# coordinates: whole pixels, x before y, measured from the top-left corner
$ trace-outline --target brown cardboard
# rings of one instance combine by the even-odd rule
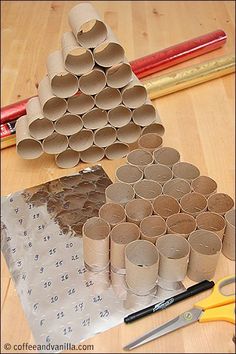
[[[166,220],[170,215],[176,214],[180,212],[180,206],[178,202],[174,197],[166,195],[160,195],[154,200],[153,205],[154,214],[159,215],[164,219]]]
[[[82,93],[86,94],[87,95],[94,95],[98,94],[101,90],[103,90],[106,85],[106,78],[104,72],[99,68],[95,66],[91,71],[79,77],[79,87]]]
[[[223,215],[228,211],[234,207],[234,200],[228,195],[224,193],[215,193],[208,198],[208,210],[212,212],[215,212],[221,215]]]
[[[197,228],[201,230],[206,230],[211,231],[215,233],[222,239],[223,237],[226,225],[226,222],[223,216],[213,212],[203,212],[196,217]]]
[[[143,135],[139,138],[138,143],[139,148],[140,148],[149,152],[153,153],[153,151],[157,149],[162,147],[163,140],[161,136],[155,133],[148,133]]]
[[[223,246],[222,251],[225,256],[231,260],[235,260],[235,209],[231,209],[225,214],[226,226],[225,232],[223,240]]]
[[[61,168],[71,168],[76,166],[77,165],[78,165],[80,158],[80,153],[68,148],[68,149],[55,156],[55,161],[57,166]]]
[[[81,160],[84,162],[97,162],[101,160],[104,156],[104,149],[100,147],[98,147],[94,145],[92,145],[92,146],[85,150],[81,151],[80,157],[81,155]]]
[[[122,127],[117,129],[117,136],[120,141],[124,143],[129,143],[127,144],[133,143],[137,141],[141,134],[141,130],[140,126],[137,125],[132,122],[131,122],[126,125]]]
[[[107,187],[105,191],[106,201],[107,202],[111,202],[118,203],[124,206],[125,206],[127,202],[135,198],[135,194],[134,190],[132,186],[128,184],[119,182],[115,182]]]
[[[105,87],[104,89],[95,96],[96,105],[97,107],[102,109],[109,110],[114,108],[118,106],[121,102],[121,94],[119,90],[114,88],[109,87]]]
[[[97,295],[101,294],[110,287],[110,277],[109,266],[103,270],[102,271],[98,271],[88,270],[91,269],[87,264],[87,268],[85,274],[84,272],[84,277],[85,281],[90,283],[91,281],[93,284],[93,285],[90,290],[93,295]]]
[[[125,301],[127,297],[127,286],[125,280],[125,274],[120,274],[112,271],[112,268],[110,272],[112,288],[118,299]]]
[[[207,176],[200,176],[191,181],[191,187],[193,191],[199,193],[203,195],[207,198],[211,195],[217,192],[217,183],[211,178]]]
[[[93,109],[89,111],[82,116],[82,120],[85,128],[90,129],[98,129],[104,127],[107,123],[108,119],[107,114],[107,112],[98,108],[93,108]]]
[[[61,153],[67,149],[68,145],[68,140],[67,136],[59,134],[55,132],[48,137],[43,140],[43,151],[49,154],[57,154]]]
[[[153,152],[153,156],[156,163],[165,165],[171,168],[173,167],[173,165],[179,161],[180,161],[180,153],[175,149],[171,147],[161,147],[163,148],[159,148]]]
[[[160,184],[152,180],[143,179],[143,180],[138,182],[134,184],[134,188],[136,196],[136,198],[139,198],[151,201],[151,202],[155,201],[153,200],[162,193],[162,188]]]
[[[192,215],[194,217],[207,210],[207,199],[202,194],[194,192],[184,195],[180,200],[180,204],[182,212]]]
[[[73,114],[83,114],[89,111],[94,107],[95,103],[95,101],[93,97],[82,93],[79,93],[81,94],[68,98],[67,102],[68,104],[68,111]]]
[[[146,89],[138,78],[133,73],[132,79],[122,90],[122,98],[124,105],[132,109],[133,109],[137,108],[141,106],[146,102],[147,98],[147,93]]]
[[[149,126],[144,127],[142,131],[142,135],[149,133],[155,133],[161,136],[163,136],[165,132],[165,129],[161,121],[158,111],[156,109],[156,118],[155,122],[151,123]]]
[[[146,217],[142,220],[140,224],[141,238],[142,239],[149,241],[155,244],[158,238],[166,233],[166,224],[164,219],[160,216],[155,215],[151,215],[151,216]]]
[[[147,217],[152,215],[153,210],[151,202],[147,200],[141,199],[133,199],[126,204],[125,209],[126,215],[127,217],[127,221],[131,222],[139,226],[142,220]]]
[[[127,85],[132,79],[132,70],[130,65],[126,60],[125,62],[119,63],[114,65],[106,70],[106,75],[107,85],[113,88],[121,88]]]
[[[132,116],[132,111],[128,108],[122,105],[120,105],[108,111],[108,120],[111,125],[117,128],[120,128],[127,125],[131,120]]]
[[[187,162],[178,162],[173,165],[172,170],[175,178],[182,178],[186,180],[190,183],[201,174],[198,168],[192,164]]]
[[[82,151],[86,150],[92,146],[93,144],[93,134],[92,130],[90,130],[84,129],[79,132],[69,137],[69,145],[73,150],[81,152]]]
[[[99,210],[99,217],[103,219],[107,222],[108,222],[111,228],[112,228],[118,224],[123,223],[126,221],[126,216],[124,208],[120,204],[112,203],[105,203]]]
[[[127,155],[127,160],[128,164],[138,167],[139,169],[143,171],[145,167],[150,165],[153,163],[153,159],[152,154],[144,150],[140,149],[136,149],[132,151]]]
[[[131,165],[127,165],[129,164],[118,167],[115,173],[116,181],[121,182],[127,183],[132,185],[137,182],[143,179],[143,173],[138,167]]]
[[[148,126],[155,121],[156,117],[156,110],[152,103],[146,102],[146,103],[139,107],[134,109],[132,117],[134,123],[143,127]]]
[[[179,201],[180,200],[182,196],[191,192],[191,188],[189,182],[186,181],[186,180],[179,178],[175,178],[170,180],[163,185],[163,194],[165,194],[173,197]]]
[[[135,294],[132,290],[127,287],[127,283],[126,286],[127,289],[126,292],[126,297],[123,302],[123,305],[124,309],[129,309],[129,310],[131,313],[140,310],[140,308],[144,308],[148,306],[152,303],[154,298],[156,297],[157,287],[155,287],[152,289],[146,294],[146,292],[143,296],[142,293]]]
[[[179,213],[169,216],[166,220],[166,221],[168,233],[175,234],[180,234],[184,236],[186,238],[188,238],[189,234],[194,231],[196,230],[196,223],[195,219],[191,215],[183,213]]]
[[[166,184],[165,183],[173,178],[173,174],[171,169],[168,166],[160,164],[154,164],[152,165],[146,166],[144,169],[144,175],[146,179],[153,180],[161,184],[162,185]]]
[[[128,144],[122,143],[118,141],[117,141],[105,148],[105,156],[109,159],[111,160],[120,159],[124,157],[129,153],[130,149]]]
[[[94,144],[97,146],[101,147],[105,147],[109,146],[115,142],[116,140],[116,129],[113,127],[109,125],[99,129],[94,132]]]
[[[60,134],[69,136],[78,133],[83,127],[83,123],[81,117],[77,115],[71,114],[65,114],[65,115],[58,119],[55,123],[55,131]]]

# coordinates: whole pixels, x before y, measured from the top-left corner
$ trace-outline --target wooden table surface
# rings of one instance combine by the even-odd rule
[[[157,99],[154,103],[158,109],[166,130],[164,144],[178,149],[181,154],[181,159],[197,165],[203,174],[211,176],[218,182],[218,191],[234,195],[234,74],[222,78]],[[221,49],[178,65],[179,68],[234,52],[234,1],[93,1],[94,5],[104,19],[112,28],[125,48],[128,60],[143,56],[174,44],[222,28],[228,34],[227,44]],[[36,94],[36,85],[42,78],[46,71],[46,58],[49,53],[59,48],[62,33],[69,29],[67,18],[68,10],[78,2],[72,1],[2,1],[2,106]],[[201,324],[197,323],[139,348],[135,352],[157,353],[190,352],[234,352],[234,345],[232,339],[234,330],[233,325],[225,322]],[[2,195],[36,185],[61,176],[73,173],[88,165],[82,164],[73,169],[63,170],[56,167],[52,157],[44,156],[34,161],[25,161],[16,155],[15,146],[2,151]],[[157,326],[191,307],[194,301],[202,298],[208,294],[205,293],[131,325],[121,325],[98,335],[82,343],[95,345],[91,352],[122,352],[123,345],[152,328]],[[26,342],[33,343],[33,338],[4,259],[2,259],[2,343],[19,344]],[[234,263],[221,255],[214,280],[234,272]],[[115,168],[123,164],[124,160],[110,161],[104,160],[101,164],[113,180]],[[186,278],[185,285],[190,285],[191,281]],[[3,347],[1,352],[6,352]]]

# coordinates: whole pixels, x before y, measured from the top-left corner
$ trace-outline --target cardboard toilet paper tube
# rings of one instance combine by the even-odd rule
[[[58,119],[55,123],[55,131],[60,134],[69,136],[79,132],[83,127],[83,123],[81,117],[77,115],[71,114],[65,114],[65,115]]]
[[[114,88],[109,87],[105,87],[102,91],[97,94],[95,98],[96,104],[97,107],[102,109],[109,110],[118,106],[121,102],[121,94],[119,90]]]
[[[81,151],[80,157],[81,155],[81,160],[84,162],[97,162],[101,160],[104,157],[105,153],[103,148],[93,145],[92,146],[85,150]]]
[[[93,217],[88,219],[83,226],[82,230],[83,240],[83,253],[85,266],[90,270],[95,271],[99,271],[103,270],[108,266],[109,262],[109,239],[110,227],[108,223],[104,220],[98,217]]]
[[[137,108],[141,106],[146,102],[147,98],[147,93],[146,89],[138,78],[133,74],[132,77],[132,81],[126,86],[122,89],[122,98],[124,105],[132,109],[133,109]]]
[[[111,228],[112,228],[118,224],[122,223],[126,221],[126,216],[124,208],[119,204],[113,203],[105,203],[99,210],[99,217],[103,219],[110,224]]]
[[[109,125],[99,129],[94,132],[94,141],[95,145],[101,147],[105,147],[109,146],[115,142],[116,140],[116,129],[113,127]]]
[[[162,147],[163,140],[161,136],[155,133],[148,133],[146,134],[141,136],[138,141],[139,148],[140,148],[147,151],[152,153],[155,150],[161,147]]]
[[[137,182],[143,179],[143,173],[138,167],[131,165],[127,165],[129,164],[118,167],[115,173],[116,179],[116,181],[121,182],[127,183],[132,185]]]
[[[187,162],[178,162],[173,165],[172,170],[175,178],[182,178],[186,180],[191,183],[192,181],[200,175],[200,172],[198,168],[192,164]]]
[[[174,164],[180,161],[180,153],[175,149],[171,147],[161,147],[163,148],[159,148],[153,152],[153,156],[156,163],[165,165],[171,168],[172,168]]]
[[[93,109],[89,111],[82,116],[83,123],[85,128],[92,129],[98,129],[104,127],[107,123],[108,119],[107,114],[107,112],[98,108],[93,108]]]
[[[121,142],[128,143],[133,143],[137,141],[141,134],[141,127],[131,122],[126,125],[122,127],[117,129],[117,137]]]
[[[107,202],[112,202],[120,204],[124,206],[125,206],[126,203],[135,198],[135,194],[134,190],[132,186],[128,184],[119,182],[115,182],[107,187],[105,191],[106,201]]]
[[[151,242],[144,240],[137,240],[128,244],[125,249],[125,256],[126,278],[126,282],[128,287],[136,294],[144,295],[149,294],[156,285],[158,274],[158,268],[159,258],[157,250],[155,246]]]
[[[40,157],[43,153],[43,151],[42,146],[40,141],[38,141],[31,137],[30,132],[29,134],[28,119],[26,115],[18,119],[16,123],[16,149],[18,154],[24,159],[34,159]]]
[[[76,166],[77,165],[78,165],[80,158],[80,153],[69,148],[68,149],[55,156],[55,161],[58,167],[63,168],[71,168]]]
[[[84,280],[88,282],[92,282],[93,284],[94,285],[90,288],[91,294],[96,295],[102,294],[102,293],[110,287],[110,279],[109,264],[104,270],[95,272],[88,269],[90,267],[88,266],[85,273],[84,274]]]
[[[57,97],[52,93],[50,82],[48,76],[45,76],[40,82],[38,88],[38,94],[44,117],[48,118],[50,120],[54,121],[62,116],[66,112],[67,108],[67,103],[65,99]]]
[[[66,32],[62,34],[61,42],[62,50],[65,68],[70,72],[74,74],[79,76],[92,70],[94,66],[94,60],[93,55],[91,51],[79,45],[73,33],[71,32]]]
[[[180,206],[178,202],[174,197],[166,195],[160,195],[154,200],[153,204],[153,208],[154,214],[159,215],[164,219],[166,220],[170,215],[176,214],[180,212]]]
[[[144,179],[134,184],[134,188],[136,196],[136,198],[139,198],[151,201],[151,202],[155,201],[153,200],[162,193],[162,188],[160,184],[152,180],[151,180]]]
[[[161,121],[158,111],[156,109],[156,116],[155,121],[148,126],[144,127],[142,131],[142,135],[149,133],[155,133],[161,136],[163,136],[165,132],[165,129]]]
[[[210,231],[202,230],[198,230],[191,233],[188,240],[191,246],[190,257],[188,268],[187,275],[192,281],[199,282],[205,280],[209,280],[213,278],[215,273],[218,261],[222,246],[222,243],[219,237],[214,233]]]
[[[115,272],[111,271],[113,270],[111,268],[110,274],[112,287],[114,292],[117,297],[118,298],[124,301],[127,297],[127,286],[125,280],[125,274],[119,274]]]
[[[58,50],[48,55],[47,61],[47,70],[51,86],[52,91],[57,97],[66,98],[73,96],[78,90],[78,80],[77,76],[69,72],[65,69],[63,60],[62,51]]]
[[[61,153],[67,149],[68,145],[68,140],[67,136],[59,134],[60,133],[54,132],[50,135],[50,136],[44,139],[42,144],[43,144],[43,151],[49,154],[57,154]]]
[[[38,140],[39,140],[43,139],[52,134],[52,133],[54,129],[52,121],[51,121],[43,116],[43,114],[39,100],[37,96],[32,98],[27,102],[26,107],[27,116],[29,129],[29,132],[32,137]]]
[[[217,183],[211,178],[207,176],[199,176],[191,182],[191,187],[193,191],[199,193],[203,195],[207,198],[211,195],[217,192]]]
[[[132,111],[128,108],[122,105],[120,105],[112,109],[108,112],[108,120],[111,125],[117,128],[119,128],[125,126],[131,121],[132,115]]]
[[[225,256],[231,260],[235,260],[235,209],[231,209],[225,214],[226,226],[225,232],[223,240],[223,246],[222,251]]]
[[[160,216],[155,215],[151,215],[143,219],[140,224],[141,238],[142,239],[152,242],[154,245],[158,238],[166,233],[166,224],[164,219]]]
[[[130,149],[128,144],[122,143],[118,141],[117,141],[105,148],[105,155],[108,159],[112,160],[119,159],[124,157],[129,153]]]
[[[168,166],[160,164],[154,164],[152,165],[146,166],[144,169],[144,175],[146,179],[153,180],[161,184],[162,185],[173,178],[173,173],[171,169]]]
[[[133,121],[134,123],[143,127],[148,126],[155,121],[156,117],[156,110],[152,103],[146,102],[148,103],[146,103],[139,107],[134,109],[132,116]]]
[[[182,281],[185,277],[187,273],[187,269],[189,261],[190,247],[189,243],[183,236],[175,234],[168,234],[158,238],[156,242],[156,246],[159,253],[159,269],[158,273],[161,278],[168,281],[173,282]]]
[[[101,90],[103,90],[106,85],[106,77],[103,71],[97,67],[94,67],[90,72],[82,75],[79,79],[79,86],[82,93],[89,95],[94,95],[98,94]]]
[[[69,146],[74,150],[79,152],[82,151],[86,150],[92,146],[93,144],[93,134],[92,130],[88,130],[84,129],[79,132],[69,137]]]
[[[234,200],[228,195],[224,193],[215,193],[208,198],[208,210],[212,212],[215,212],[221,215],[223,215],[228,211],[234,207]]]
[[[138,167],[139,169],[143,171],[145,167],[150,165],[153,163],[153,159],[152,154],[144,150],[140,149],[136,149],[132,151],[127,155],[127,160],[128,164]]]
[[[194,217],[207,210],[207,200],[202,194],[194,192],[184,195],[180,200],[180,203],[181,209],[184,213],[192,215]]]
[[[106,26],[103,22],[93,6],[89,3],[80,3],[71,9],[68,16],[69,23],[76,38],[79,44],[84,47],[89,48],[94,48],[106,39],[107,35],[107,30]]]
[[[194,218],[190,215],[183,213],[178,213],[170,216],[166,219],[167,229],[169,233],[174,234],[180,234],[184,236],[182,237],[188,238],[189,234],[194,231],[196,230],[196,222]]]
[[[130,64],[126,61],[121,63],[114,65],[106,70],[106,77],[107,85],[113,88],[121,88],[127,85],[132,79],[132,70]]]
[[[169,196],[171,196],[179,201],[184,195],[190,193],[191,191],[190,183],[185,180],[180,178],[175,178],[170,180],[163,185],[163,194],[165,194]]]
[[[93,97],[82,93],[79,93],[81,94],[68,98],[67,102],[68,104],[68,111],[73,114],[83,114],[89,111],[94,107],[95,103],[95,101]]]
[[[135,199],[128,202],[125,207],[126,217],[127,215],[127,221],[131,222],[139,226],[142,220],[147,217],[152,215],[153,210],[151,202],[147,200],[141,199]]]
[[[215,233],[222,239],[223,237],[226,225],[226,222],[223,216],[213,212],[203,212],[196,217],[197,229],[211,231]]]
[[[126,245],[133,241],[138,240],[140,236],[140,231],[138,226],[132,223],[128,222],[124,222],[117,225],[112,229],[110,233],[111,249],[110,259],[111,265],[112,270],[117,273],[125,274],[125,249]]]

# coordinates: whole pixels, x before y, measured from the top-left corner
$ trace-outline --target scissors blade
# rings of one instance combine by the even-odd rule
[[[131,350],[142,345],[160,337],[165,335],[178,329],[186,326],[197,321],[201,315],[202,311],[201,309],[195,308],[190,309],[190,310],[183,313],[175,318],[164,324],[159,327],[152,330],[128,344],[122,349],[127,350]]]

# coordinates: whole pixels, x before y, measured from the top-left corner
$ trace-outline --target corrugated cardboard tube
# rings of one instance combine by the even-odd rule
[[[47,61],[47,70],[51,86],[52,91],[57,97],[66,98],[73,96],[78,90],[78,80],[77,76],[69,72],[65,69],[63,60],[62,51],[58,50],[48,55]]]
[[[112,228],[118,224],[126,221],[126,216],[124,208],[119,204],[115,203],[105,203],[99,210],[99,217],[103,219],[110,224],[111,228]]]
[[[79,79],[79,86],[82,93],[89,95],[94,95],[98,94],[101,90],[103,90],[106,85],[106,77],[103,71],[97,67],[93,67],[95,68],[88,73],[82,75]]]
[[[32,98],[27,102],[26,107],[27,116],[29,129],[29,132],[32,137],[38,140],[44,139],[52,133],[54,129],[52,121],[46,118],[44,118],[39,99],[37,96]]]
[[[99,129],[94,132],[94,141],[95,145],[101,147],[105,147],[109,146],[115,142],[116,138],[116,129],[113,127],[109,125]]]
[[[226,222],[223,216],[213,212],[203,212],[196,217],[197,229],[211,231],[215,233],[222,239],[223,237],[226,225]]]
[[[137,108],[141,106],[146,102],[147,98],[147,93],[146,89],[138,78],[133,74],[132,79],[132,81],[126,86],[122,89],[122,99],[124,104],[128,107],[132,109],[133,109]]]
[[[124,157],[129,153],[130,149],[128,144],[122,143],[118,141],[117,141],[105,148],[105,155],[108,159],[112,160],[119,159]]]
[[[196,230],[196,222],[193,216],[183,213],[178,213],[170,216],[166,219],[166,221],[168,233],[175,234],[180,234],[184,236],[182,237],[188,238],[189,234],[194,231]]]
[[[160,216],[155,215],[151,215],[151,216],[146,217],[142,220],[140,224],[141,238],[142,239],[152,242],[154,245],[158,238],[166,233],[166,224],[164,219]]]
[[[90,71],[91,71],[94,65],[94,60],[92,52],[88,49],[81,47],[76,40],[75,35],[71,32],[66,32],[62,34],[61,42],[62,50],[65,68],[70,72],[76,75],[81,75]]]
[[[118,107],[111,109],[108,113],[108,120],[110,124],[117,128],[119,128],[125,126],[131,121],[132,113],[130,109],[122,105],[119,105]]]
[[[140,295],[144,295],[149,294],[156,285],[158,274],[158,270],[159,256],[156,248],[151,242],[144,240],[137,240],[128,244],[125,249],[125,256],[126,278],[126,282],[129,289],[136,294]]]
[[[156,117],[155,122],[151,123],[149,126],[144,127],[142,131],[142,135],[149,133],[155,133],[161,136],[163,136],[165,132],[165,129],[161,121],[158,111],[156,109]]]
[[[26,115],[19,118],[16,123],[16,145],[17,153],[24,159],[34,159],[40,157],[43,153],[41,142],[36,140],[32,138],[29,132],[28,123],[28,119]]]
[[[185,277],[187,273],[187,269],[189,261],[190,247],[189,243],[183,236],[175,234],[166,234],[166,235],[159,237],[156,242],[156,246],[159,253],[159,270],[158,272],[160,277],[165,280],[175,282],[182,281]]]
[[[65,99],[57,97],[52,93],[50,82],[48,76],[45,76],[40,82],[39,84],[38,91],[39,100],[42,108],[43,114],[44,116],[50,120],[54,121],[62,116],[66,112],[67,108],[67,103]]]
[[[69,137],[69,145],[73,150],[78,151],[82,151],[86,150],[93,145],[93,134],[92,130],[88,130],[84,129],[79,132]]]
[[[168,166],[160,164],[155,164],[147,166],[144,169],[144,175],[146,179],[154,180],[162,185],[173,178],[173,174],[171,169]]]
[[[88,219],[83,226],[82,230],[83,240],[83,252],[85,267],[92,271],[101,271],[107,268],[109,261],[109,239],[110,227],[108,223],[104,220],[98,217],[93,217]]]
[[[107,187],[105,191],[106,201],[107,202],[111,202],[118,203],[124,206],[125,206],[126,203],[135,198],[135,193],[133,187],[127,183],[115,182]]]
[[[102,91],[97,94],[95,98],[96,104],[97,107],[102,109],[109,110],[118,106],[121,102],[121,95],[119,90],[114,88],[106,87],[102,90]]]
[[[71,168],[76,166],[77,165],[78,165],[80,158],[80,153],[69,148],[68,149],[55,156],[55,161],[58,167],[63,168]]]
[[[141,106],[137,108],[134,109],[132,117],[134,123],[143,127],[148,126],[155,121],[156,115],[156,110],[154,106],[150,103],[146,103]]]
[[[159,183],[152,180],[150,180],[144,179],[134,184],[134,191],[135,189],[136,198],[139,198],[151,201],[151,202],[155,201],[153,200],[162,193],[162,188],[160,184]]]
[[[132,70],[130,65],[127,61],[122,63],[116,64],[106,70],[106,77],[107,85],[113,88],[121,88],[127,85],[132,79]]]
[[[104,127],[107,123],[108,118],[107,116],[107,112],[98,108],[94,108],[90,111],[89,111],[82,116],[83,123],[85,128],[92,129],[98,129]]]
[[[179,201],[184,195],[190,193],[191,191],[190,183],[185,180],[180,178],[175,178],[167,182],[163,185],[163,194],[165,194],[173,197]]]
[[[104,154],[104,149],[100,147],[93,145],[92,146],[85,150],[81,151],[80,157],[81,155],[81,160],[84,162],[95,162],[99,161],[103,158],[105,153]]]
[[[231,209],[225,214],[226,226],[225,232],[223,240],[223,246],[222,251],[225,256],[231,260],[235,260],[235,209]]]
[[[187,162],[178,162],[173,165],[172,170],[175,178],[182,178],[186,180],[191,183],[192,181],[200,175],[200,172],[198,168],[192,164]]]
[[[138,141],[138,144],[141,149],[148,151],[152,153],[155,150],[161,147],[162,147],[163,140],[161,136],[155,133],[148,133],[146,134],[141,136]]]
[[[55,132],[48,137],[43,140],[43,151],[49,154],[58,154],[66,150],[68,146],[68,140],[67,136],[59,134]]]
[[[97,295],[101,294],[107,289],[110,287],[110,277],[109,266],[105,269],[104,270],[95,272],[88,269],[89,267],[88,265],[85,273],[84,272],[84,277],[85,281],[91,282],[94,284],[93,285],[90,289],[91,293],[95,295]]]
[[[191,182],[191,187],[193,191],[199,193],[203,195],[207,198],[211,195],[217,192],[217,183],[211,178],[207,176],[199,176]]]
[[[184,213],[192,215],[194,217],[207,210],[207,199],[202,194],[194,192],[192,192],[185,195],[180,199],[180,203],[181,209]]]
[[[228,211],[234,207],[234,200],[228,195],[224,193],[218,193],[211,195],[208,199],[208,210],[212,212],[215,212],[221,215],[223,215]]]
[[[79,93],[81,94],[68,98],[67,102],[68,104],[68,111],[73,114],[83,114],[89,111],[94,107],[95,103],[95,101],[93,97],[82,93]]]
[[[127,165],[129,164],[125,165],[124,165],[117,168],[115,173],[116,179],[116,181],[121,182],[127,183],[132,185],[137,182],[143,179],[143,173],[138,167],[131,165]]]
[[[153,205],[154,214],[160,215],[163,219],[167,219],[170,215],[176,214],[180,212],[180,206],[178,202],[174,197],[166,195],[160,195],[154,200]]]
[[[69,114],[65,114],[65,115],[58,119],[55,123],[55,131],[60,134],[69,136],[79,132],[83,127],[83,123],[81,117],[77,115]]]
[[[94,48],[105,40],[107,36],[107,29],[105,24],[103,23],[95,9],[90,3],[80,3],[71,9],[69,13],[69,23],[76,38],[80,45],[87,48]]]
[[[192,281],[199,282],[205,280],[209,280],[213,278],[215,273],[218,261],[222,246],[222,243],[219,237],[214,233],[210,231],[202,230],[198,230],[191,233],[188,240],[191,247],[189,264],[188,268],[187,275]]]
[[[157,149],[153,152],[153,156],[156,163],[165,165],[171,168],[176,163],[180,161],[180,153],[175,149],[171,147],[162,147]]]
[[[111,230],[110,235],[111,247],[110,260],[111,264],[111,268],[115,273],[125,274],[125,249],[126,245],[133,241],[138,240],[140,236],[140,230],[138,226],[132,223],[128,222],[124,222],[117,225]]]
[[[145,167],[152,164],[153,162],[153,158],[152,154],[144,150],[140,149],[136,149],[132,151],[127,155],[127,160],[128,164],[138,167],[139,169],[143,171]]]
[[[126,143],[133,143],[137,141],[141,134],[141,127],[137,125],[132,122],[131,122],[126,125],[122,127],[117,129],[117,136],[120,141]]]
[[[127,215],[127,221],[131,222],[139,226],[142,220],[147,217],[152,215],[153,210],[151,202],[147,200],[141,199],[135,199],[128,202],[125,207],[126,217]]]

